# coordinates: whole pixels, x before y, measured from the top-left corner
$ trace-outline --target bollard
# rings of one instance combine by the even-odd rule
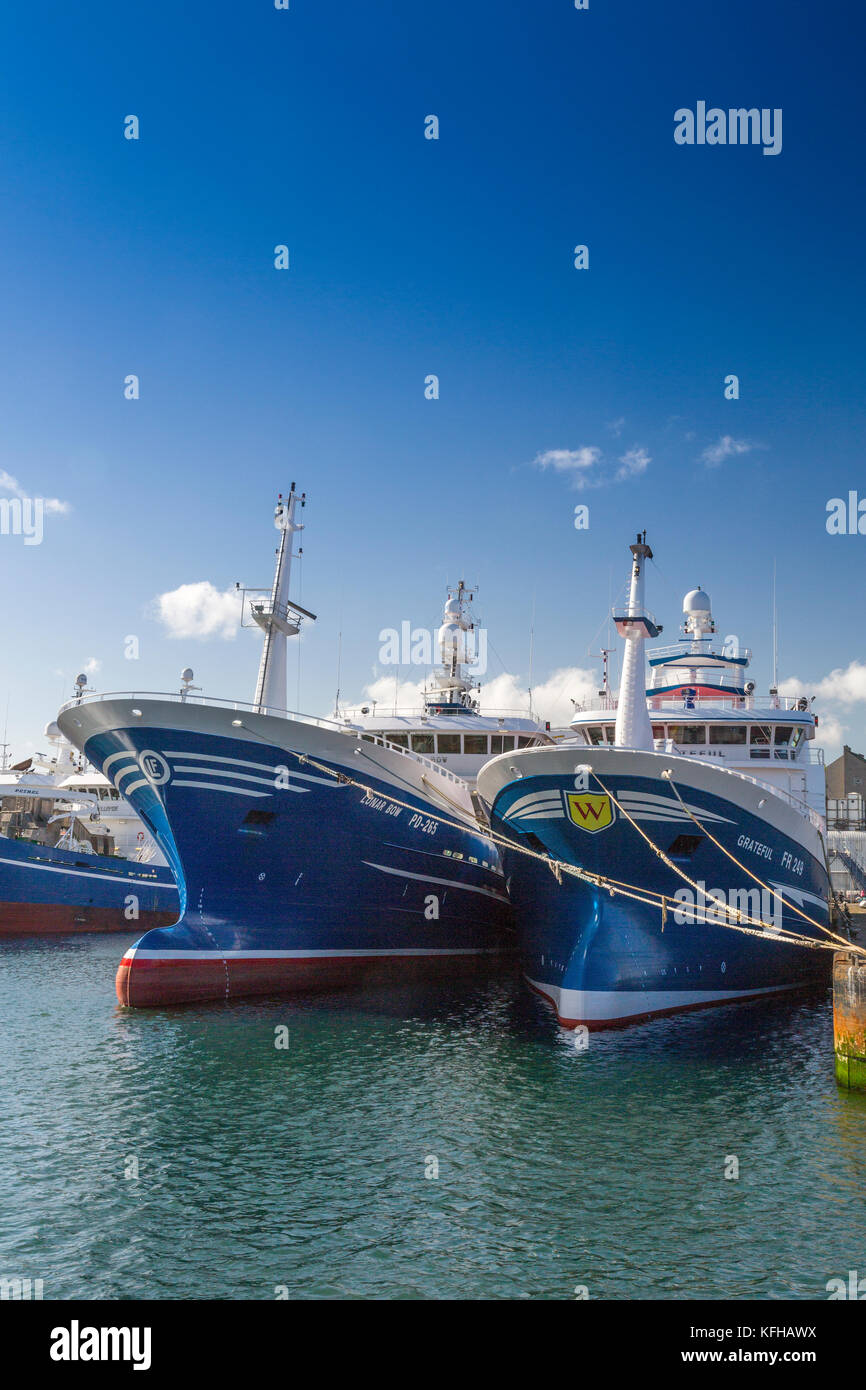
[[[840,951],[834,954],[833,983],[833,995],[835,1074],[839,1085],[851,1090],[866,1090],[866,956],[854,952]]]

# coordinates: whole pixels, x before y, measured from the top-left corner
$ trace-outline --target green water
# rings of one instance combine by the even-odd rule
[[[720,1009],[595,1036],[583,1053],[516,979],[365,997],[346,994],[136,1013],[117,1009],[113,973],[128,939],[115,937],[8,942],[0,946],[0,1009],[3,1057],[0,1109],[0,1276],[44,1279],[44,1298],[273,1299],[279,1286],[294,1298],[573,1298],[579,1285],[593,1298],[827,1298],[826,1281],[866,1267],[866,1100],[838,1091],[834,1080],[831,1018],[828,998]],[[729,1155],[739,1160],[739,1179],[724,1178]],[[278,1028],[288,1029],[288,1048],[275,1047]]]

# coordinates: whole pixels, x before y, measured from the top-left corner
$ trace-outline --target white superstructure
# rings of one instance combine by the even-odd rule
[[[335,717],[347,729],[369,739],[378,738],[436,762],[473,785],[484,762],[501,753],[552,742],[548,733],[527,711],[479,710],[479,684],[472,679],[476,652],[469,635],[473,632],[472,604],[474,597],[462,580],[448,593],[438,637],[441,664],[424,694],[421,709],[393,709],[388,713],[379,713],[370,705],[336,711]]]
[[[752,651],[740,648],[736,639],[719,640],[709,596],[699,587],[684,595],[682,637],[674,644],[645,649],[645,638],[662,630],[642,608],[642,594],[633,595],[641,621],[636,640],[623,629],[636,619],[628,614],[613,614],[618,630],[627,637],[626,662],[633,651],[632,665],[624,666],[619,698],[607,689],[600,694],[598,704],[576,707],[571,727],[579,742],[593,746],[627,746],[673,752],[713,762],[757,778],[823,816],[825,812],[824,750],[813,748],[819,719],[812,711],[812,698],[780,696],[774,687],[762,698],[746,675]],[[642,705],[652,736],[647,744],[645,728],[638,741],[635,708]],[[651,673],[642,700],[638,693],[645,680],[645,664]],[[633,707],[629,719],[625,719],[624,702]]]

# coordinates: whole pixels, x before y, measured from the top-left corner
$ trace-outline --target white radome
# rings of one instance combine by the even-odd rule
[[[708,595],[700,588],[696,588],[685,595],[683,602],[683,613],[707,612],[711,612],[711,601]]]

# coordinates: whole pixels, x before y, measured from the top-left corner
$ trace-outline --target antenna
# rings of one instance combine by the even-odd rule
[[[598,652],[587,651],[590,657],[600,657],[603,661],[603,688],[598,693],[604,700],[603,708],[609,708],[610,689],[609,668],[609,658],[614,649],[612,648],[603,648]]]
[[[528,688],[529,706],[529,715],[532,719],[532,693],[533,671],[534,645],[534,628],[536,605],[536,590],[534,590],[531,622],[530,631],[529,656]]]
[[[776,557],[774,557],[773,566],[772,605],[772,623],[773,671],[772,682],[773,692],[777,692],[778,684],[778,629],[776,584],[777,570],[777,564]]]
[[[341,681],[341,661],[342,639],[342,631],[340,630],[338,634],[337,672],[337,683],[335,703],[335,713],[338,718],[339,716],[340,687]]]
[[[8,770],[9,762],[9,749],[10,745],[7,741],[8,733],[8,718],[10,697],[7,693],[3,740],[0,744],[0,771],[4,771]]]

